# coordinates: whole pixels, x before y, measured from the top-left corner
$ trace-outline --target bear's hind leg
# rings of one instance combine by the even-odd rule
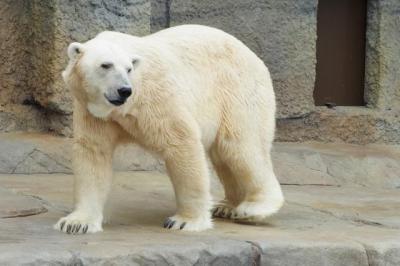
[[[212,211],[213,217],[220,218],[231,218],[232,215],[235,208],[242,200],[244,196],[244,192],[239,185],[232,172],[229,168],[227,164],[223,161],[217,150],[216,145],[210,149],[210,158],[218,177],[224,188],[225,195],[225,199],[221,201],[214,205]]]
[[[231,218],[235,219],[254,220],[260,220],[277,212],[283,204],[284,200],[280,185],[273,171],[272,163],[269,154],[264,153],[261,147],[252,141],[246,142],[241,142],[225,144],[225,158],[240,187],[244,192],[244,196],[242,200],[234,210]]]

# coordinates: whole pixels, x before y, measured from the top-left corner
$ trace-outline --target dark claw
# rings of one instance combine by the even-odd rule
[[[168,227],[168,229],[172,228],[175,223],[175,221],[171,221],[171,222]]]
[[[66,231],[69,235],[71,232],[71,228],[72,226],[71,225],[67,225],[67,227]]]
[[[218,208],[218,207],[214,209],[216,210],[214,210],[212,215],[215,217],[217,217],[216,214],[218,212]]]
[[[180,226],[180,230],[181,230],[185,227],[186,223],[187,222],[183,222]]]
[[[163,227],[166,228],[168,227],[171,221],[170,218],[167,218],[164,222]]]
[[[86,233],[88,229],[88,225],[85,225],[83,228],[83,233]]]
[[[71,233],[74,233],[75,231],[76,225],[74,224],[71,229]]]
[[[62,231],[65,224],[65,221],[63,221],[60,225],[60,227],[61,231]]]
[[[75,230],[75,233],[78,233],[81,227],[81,224],[78,224]]]

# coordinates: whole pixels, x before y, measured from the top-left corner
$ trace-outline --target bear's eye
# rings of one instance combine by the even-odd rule
[[[128,68],[127,71],[129,74],[131,72],[132,68]]]
[[[112,63],[103,63],[102,65],[101,63],[101,68],[106,69],[110,69],[112,67]]]

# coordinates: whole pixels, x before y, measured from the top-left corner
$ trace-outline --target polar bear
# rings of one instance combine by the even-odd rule
[[[84,43],[71,43],[68,48],[69,63],[62,76],[74,95],[73,127],[74,133],[73,156],[73,168],[75,176],[75,208],[72,213],[58,221],[54,228],[67,233],[78,234],[102,231],[103,208],[112,183],[112,163],[113,151],[117,145],[131,142],[136,143],[163,158],[176,195],[177,213],[164,221],[164,228],[193,231],[199,231],[212,228],[212,216],[236,219],[261,219],[278,211],[284,200],[280,185],[273,171],[270,152],[275,130],[275,98],[269,71],[261,60],[241,42],[232,36],[218,29],[197,25],[183,25],[170,28],[145,37],[137,37],[121,33],[107,31]],[[210,191],[210,175],[207,163],[208,155],[225,190],[225,200],[213,206]]]

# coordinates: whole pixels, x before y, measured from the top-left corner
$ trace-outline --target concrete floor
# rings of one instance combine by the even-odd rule
[[[64,174],[0,175],[0,241],[0,265],[60,265],[245,265],[375,265],[396,266],[400,265],[400,189],[390,189],[319,185],[283,185],[287,202],[280,213],[261,224],[255,225],[235,223],[229,220],[216,220],[214,229],[199,233],[170,231],[162,228],[164,218],[174,213],[175,208],[174,197],[171,184],[165,174],[154,172],[120,172],[115,175],[115,182],[107,207],[106,216],[109,222],[104,227],[104,232],[92,235],[66,235],[52,229],[52,225],[62,216],[69,212],[72,206],[72,176]],[[222,194],[219,185],[214,180],[213,193],[218,200]]]

